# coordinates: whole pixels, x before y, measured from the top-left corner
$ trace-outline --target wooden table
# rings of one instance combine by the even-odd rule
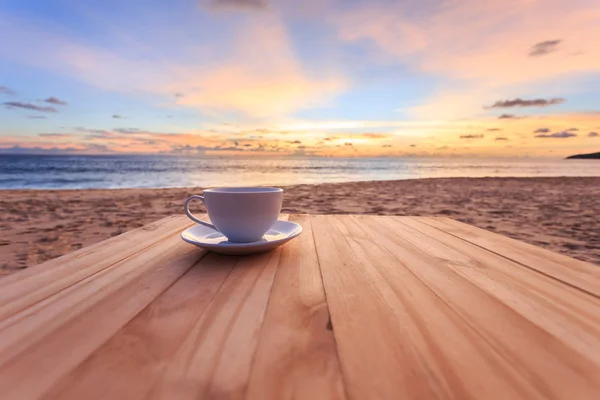
[[[0,280],[0,399],[309,399],[599,399],[600,395],[600,268],[445,218],[295,215],[288,217],[304,226],[303,235],[274,252],[245,257],[217,256],[182,242],[178,234],[192,223],[183,216],[173,216]]]

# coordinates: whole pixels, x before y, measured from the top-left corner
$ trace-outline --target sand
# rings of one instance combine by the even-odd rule
[[[450,178],[291,186],[285,188],[284,212],[297,213],[349,213],[395,215],[445,216],[583,260],[600,265],[600,178]],[[182,203],[187,196],[200,193],[201,189],[187,188],[164,189],[32,191],[20,190],[0,191],[0,274],[5,274],[37,264],[122,233],[172,214],[183,212]]]

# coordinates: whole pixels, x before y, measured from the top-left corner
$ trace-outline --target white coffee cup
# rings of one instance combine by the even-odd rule
[[[252,242],[260,240],[276,221],[280,213],[283,200],[283,190],[279,188],[259,187],[240,187],[236,188],[216,188],[204,190],[203,196],[193,195],[186,200],[184,207],[188,217],[198,223],[221,232],[229,241],[241,243]],[[204,203],[212,224],[203,221],[193,215],[189,209],[189,203],[195,199],[199,199]]]

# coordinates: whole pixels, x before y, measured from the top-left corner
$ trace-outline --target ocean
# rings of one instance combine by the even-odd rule
[[[103,188],[154,188],[312,184],[318,183],[446,177],[539,177],[562,176],[600,176],[600,160],[528,159],[440,158],[381,158],[377,159],[299,158],[216,158],[161,156],[133,156],[129,155],[97,156],[68,155],[63,156],[35,155],[0,155],[0,189],[80,189]]]

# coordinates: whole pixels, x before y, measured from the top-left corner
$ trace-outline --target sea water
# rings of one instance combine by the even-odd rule
[[[73,155],[58,156],[40,155],[0,155],[0,189],[78,189],[101,188],[153,188],[311,184],[316,183],[449,177],[539,177],[562,176],[600,176],[600,160],[573,160],[522,158],[518,159],[452,158],[307,158],[224,158],[115,155],[109,156]]]

